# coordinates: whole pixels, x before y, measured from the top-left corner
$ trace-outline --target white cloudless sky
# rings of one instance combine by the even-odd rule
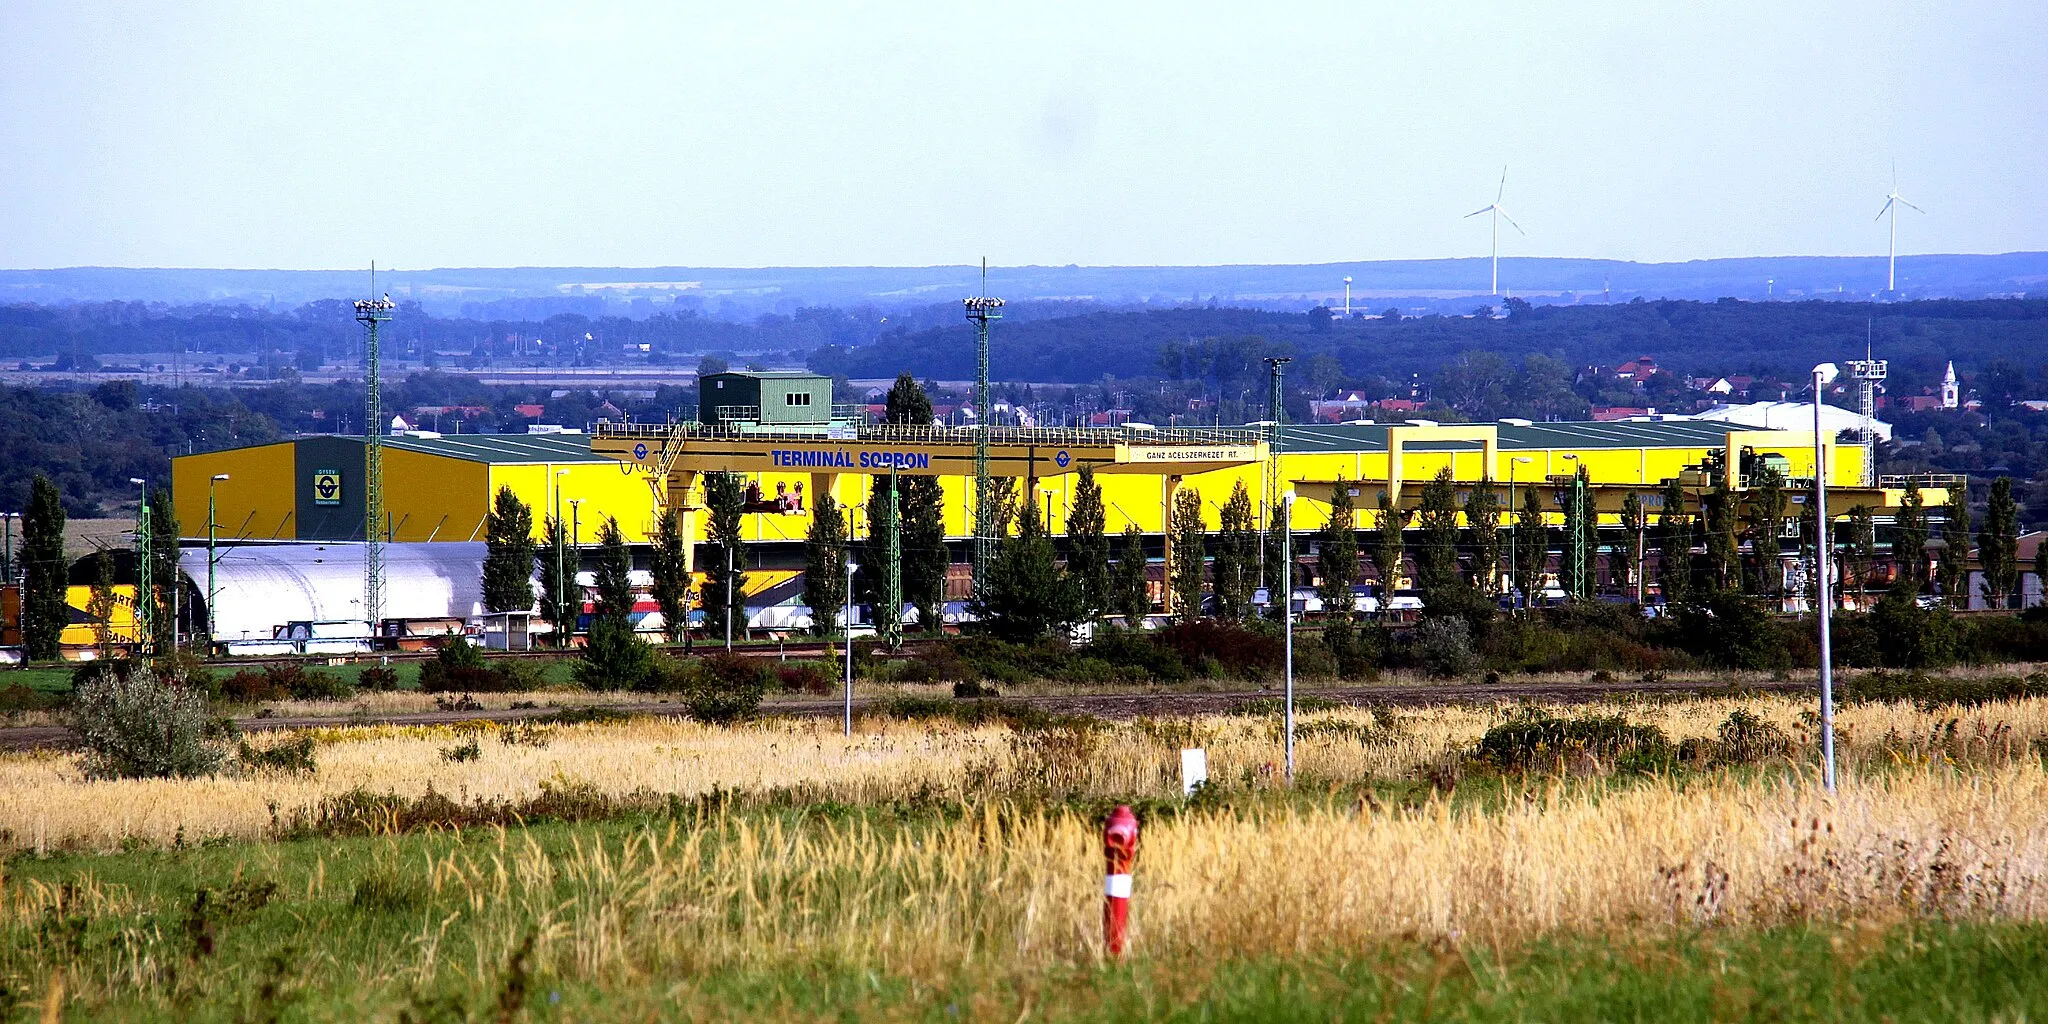
[[[1202,3],[555,3],[81,2],[5,0],[0,18],[0,267],[87,265],[314,268],[551,265],[770,265],[1103,264],[1283,263],[1485,254],[1486,218],[1460,219],[1490,202],[1505,164],[1507,209],[1529,234],[1504,229],[1502,254],[1668,260],[1747,255],[1884,253],[1886,226],[1872,221],[1892,183],[1927,212],[1900,219],[1900,252],[1991,252],[2048,248],[2048,3],[2038,0],[1935,3],[1870,2]]]

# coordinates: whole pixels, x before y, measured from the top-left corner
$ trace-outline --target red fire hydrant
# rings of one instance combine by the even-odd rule
[[[1132,891],[1132,872],[1138,847],[1139,833],[1139,820],[1127,805],[1118,805],[1106,819],[1103,836],[1106,867],[1104,921],[1106,947],[1112,957],[1120,957],[1126,948],[1130,898]]]

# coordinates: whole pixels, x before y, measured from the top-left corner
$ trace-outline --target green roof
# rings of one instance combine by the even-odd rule
[[[496,464],[543,463],[608,463],[616,460],[592,453],[590,436],[585,434],[462,434],[437,437],[399,436],[387,437],[384,442],[386,447],[469,461]]]
[[[1684,420],[1594,422],[1586,421],[1533,423],[1528,425],[1501,423],[1497,425],[1499,447],[1504,450],[1555,449],[1686,448],[1722,446],[1732,425],[1720,422]],[[1283,452],[1341,453],[1387,451],[1388,428],[1401,424],[1290,424],[1282,427],[1277,448]],[[1471,450],[1481,447],[1480,441],[1432,440],[1405,443],[1405,450]]]

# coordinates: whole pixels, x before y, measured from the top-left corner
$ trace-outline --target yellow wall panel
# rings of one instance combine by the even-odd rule
[[[217,483],[218,535],[223,539],[290,539],[296,536],[294,483],[295,461],[294,445],[282,443],[183,456],[173,459],[172,495],[182,537],[203,538],[207,535],[209,484],[213,475],[227,473],[231,479]]]
[[[399,542],[482,540],[482,519],[488,512],[492,492],[489,487],[489,467],[485,464],[402,449],[385,448],[383,458],[385,507],[390,525],[389,539]]]

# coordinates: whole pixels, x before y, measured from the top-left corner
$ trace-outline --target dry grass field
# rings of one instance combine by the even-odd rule
[[[808,1018],[824,1012],[889,1019],[1111,1018],[1267,1019],[1273,1006],[1322,1007],[1307,1017],[1512,1019],[1590,1008],[1591,1015],[1735,1005],[1655,1002],[1753,958],[1746,999],[1769,1002],[1771,978],[1829,950],[1896,986],[1926,970],[1963,1018],[2010,1019],[2043,1002],[2012,958],[2047,957],[2048,700],[1937,707],[1865,703],[1838,715],[1844,783],[1831,797],[1813,779],[1809,706],[1782,696],[1618,703],[1598,710],[1683,740],[1715,741],[1738,711],[1796,745],[1738,763],[1635,773],[1596,749],[1563,744],[1533,770],[1491,772],[1473,756],[1489,729],[1530,716],[1530,709],[1450,707],[1401,712],[1325,711],[1302,716],[1299,781],[1278,778],[1278,718],[1262,714],[1108,723],[973,724],[866,717],[848,740],[834,723],[772,719],[733,729],[657,720],[555,725],[343,728],[313,732],[313,770],[238,770],[208,780],[85,782],[70,754],[0,755],[0,836],[15,852],[0,891],[0,983],[19,1007],[60,1006],[77,1019],[499,1019]],[[1100,942],[1100,807],[1137,803],[1144,819],[1130,962],[1107,964]],[[1205,746],[1214,782],[1189,805],[1179,801],[1178,749]],[[1930,964],[1968,951],[1983,977]],[[579,807],[544,825],[517,817]]]

